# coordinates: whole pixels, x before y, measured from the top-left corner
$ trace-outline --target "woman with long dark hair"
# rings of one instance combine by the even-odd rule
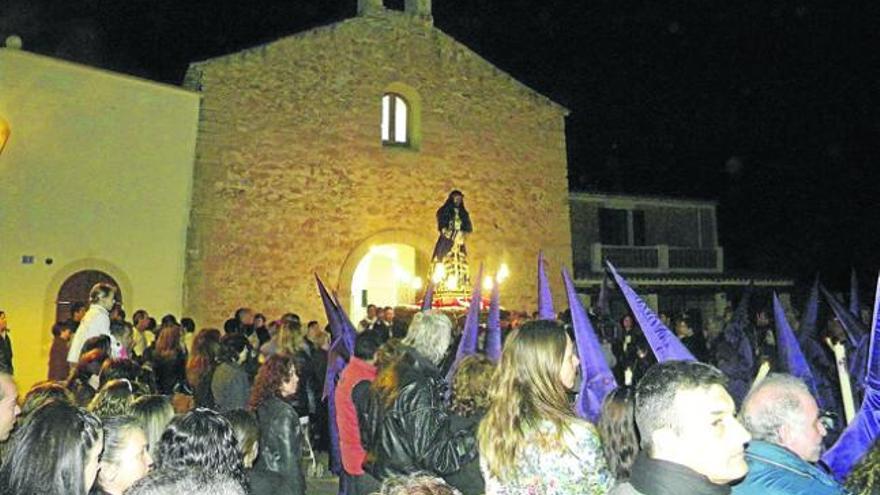
[[[194,338],[186,367],[186,379],[193,392],[193,396],[196,407],[215,408],[215,403],[211,388],[211,384],[220,353],[220,343],[221,335],[218,329],[206,328],[199,331]]]
[[[156,467],[160,469],[204,469],[218,474],[230,476],[241,483],[245,483],[245,475],[241,458],[233,430],[229,422],[218,413],[209,409],[199,408],[173,419],[161,436],[157,450]]]
[[[265,362],[260,369],[255,381],[249,405],[250,410],[256,413],[260,431],[260,452],[257,462],[257,467],[278,473],[285,477],[292,488],[290,495],[301,495],[305,493],[306,485],[300,462],[302,455],[302,434],[298,414],[290,401],[296,393],[299,381],[293,358],[287,355],[274,355]]]
[[[280,492],[285,494],[291,493],[293,489],[287,479],[278,473],[259,468],[255,469],[254,464],[259,453],[260,443],[260,437],[259,426],[255,416],[252,412],[244,410],[233,410],[225,412],[223,416],[229,421],[234,431],[241,453],[251,495],[275,495]]]
[[[82,409],[62,401],[50,401],[33,412],[29,419],[15,435],[11,448],[0,471],[0,493],[13,495],[87,495],[95,480],[103,445],[101,423],[98,418]]]
[[[250,395],[250,381],[245,365],[250,355],[251,347],[246,337],[239,334],[226,334],[221,340],[221,362],[215,369],[211,384],[211,389],[216,405],[216,409],[222,412],[237,409],[242,409],[247,406]]]
[[[607,395],[603,403],[601,415],[597,426],[602,442],[603,451],[609,470],[618,482],[624,482],[629,479],[631,468],[640,450],[638,434],[634,416],[634,389],[628,385],[616,389]]]
[[[157,339],[153,356],[154,369],[158,389],[161,394],[172,395],[175,391],[176,386],[185,382],[186,351],[183,344],[181,326],[174,324],[170,324],[162,328]]]

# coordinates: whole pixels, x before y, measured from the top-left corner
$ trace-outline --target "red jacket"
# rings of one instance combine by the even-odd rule
[[[335,391],[336,419],[339,435],[340,454],[343,467],[348,474],[358,476],[364,474],[363,463],[367,453],[362,447],[357,413],[352,398],[352,392],[355,386],[365,380],[371,382],[376,378],[377,371],[375,367],[360,359],[352,357],[340,375]]]

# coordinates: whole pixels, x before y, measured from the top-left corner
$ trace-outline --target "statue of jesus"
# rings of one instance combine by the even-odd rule
[[[464,205],[462,191],[454,190],[449,195],[446,201],[437,211],[436,215],[439,234],[432,257],[432,277],[436,284],[438,293],[446,293],[450,295],[468,295],[470,291],[470,285],[465,238],[474,230],[467,210]]]

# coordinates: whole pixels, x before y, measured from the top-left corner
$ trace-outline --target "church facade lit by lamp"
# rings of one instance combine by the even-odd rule
[[[568,110],[520,83],[434,26],[428,0],[407,1],[404,11],[386,9],[379,0],[361,0],[356,17],[286,37],[258,47],[190,65],[183,89],[37,55],[14,47],[0,49],[0,113],[9,135],[0,157],[0,227],[6,234],[0,250],[0,308],[8,314],[19,383],[25,387],[44,378],[52,325],[94,280],[117,283],[127,313],[143,307],[158,317],[166,313],[193,317],[199,327],[218,326],[239,306],[249,306],[272,317],[294,310],[304,319],[324,320],[313,277],[316,273],[339,295],[354,319],[368,302],[392,306],[417,301],[430,275],[430,254],[437,237],[435,212],[453,189],[461,190],[475,229],[466,242],[472,274],[481,266],[489,278],[505,272],[501,301],[506,307],[530,310],[535,306],[537,254],[542,248],[551,274],[572,263],[564,121]],[[557,302],[562,300],[561,283],[553,283]]]
[[[571,263],[564,108],[536,93],[433,26],[429,1],[407,1],[405,11],[387,9],[376,1],[360,1],[358,16],[243,51],[191,64],[183,85],[202,96],[186,268],[185,307],[200,321],[215,321],[241,304],[275,313],[296,309],[316,318],[318,306],[312,278],[315,272],[333,287],[356,319],[367,302],[392,305],[409,302],[429,278],[429,259],[437,234],[435,212],[453,189],[461,190],[475,227],[467,246],[473,274],[482,262],[485,273],[494,274],[506,263],[510,273],[502,296],[507,307],[530,308],[535,304],[536,255],[541,248],[554,271]]]

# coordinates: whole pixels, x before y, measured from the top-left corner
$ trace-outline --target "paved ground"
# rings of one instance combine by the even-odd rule
[[[312,465],[311,461],[303,460],[307,475],[307,495],[336,495],[338,488],[338,478],[327,470],[328,463],[326,454],[318,454],[317,464],[323,472],[322,476],[316,477],[311,475],[315,474],[309,469]]]

